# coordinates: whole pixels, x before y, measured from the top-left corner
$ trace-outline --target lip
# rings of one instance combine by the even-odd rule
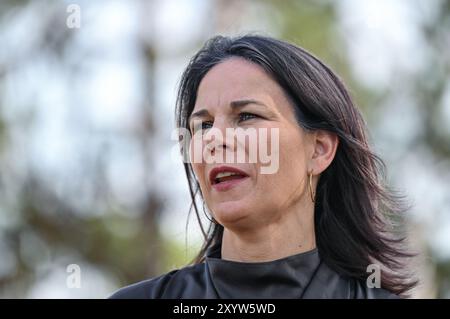
[[[215,190],[220,191],[225,191],[229,189],[246,180],[249,176],[247,173],[241,170],[234,167],[228,166],[221,166],[213,168],[210,172],[209,177],[210,183]],[[243,176],[245,177],[240,179],[235,179],[227,181],[221,183],[215,184],[214,181],[217,175],[222,172],[233,172]]]

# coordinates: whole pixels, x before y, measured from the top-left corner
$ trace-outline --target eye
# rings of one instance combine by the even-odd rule
[[[254,118],[258,118],[259,116],[252,113],[244,112],[243,112],[239,114],[240,120],[243,121]]]
[[[209,122],[205,122],[207,121],[201,123],[201,129],[204,130],[212,127],[213,125],[213,123]]]
[[[203,131],[204,130],[208,129],[212,127],[213,123],[209,121],[201,121],[203,122],[199,123],[193,127],[193,131],[194,133],[198,131],[199,130]]]

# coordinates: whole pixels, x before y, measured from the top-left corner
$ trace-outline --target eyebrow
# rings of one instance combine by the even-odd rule
[[[230,106],[233,110],[242,108],[249,104],[254,104],[262,106],[266,108],[268,107],[263,103],[257,100],[251,99],[244,99],[242,100],[238,100],[230,102]],[[201,117],[209,114],[208,110],[204,109],[203,109],[191,114],[188,119],[188,123],[195,117]]]

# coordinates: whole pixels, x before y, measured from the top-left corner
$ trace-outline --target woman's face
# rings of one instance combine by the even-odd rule
[[[192,138],[190,146],[191,162],[200,186],[203,197],[214,218],[226,228],[246,228],[263,226],[277,221],[303,201],[310,200],[307,186],[308,160],[314,150],[306,132],[297,124],[292,106],[284,94],[281,87],[265,73],[263,69],[257,65],[240,58],[230,58],[213,67],[202,80],[198,89],[196,103],[190,118],[191,133],[198,133]],[[254,135],[249,134],[244,144],[226,134],[226,128],[231,129],[241,128],[246,132],[253,131]],[[244,174],[231,177],[220,177],[216,169],[224,166],[237,169]],[[201,160],[194,160],[194,152],[201,152]],[[256,160],[251,160],[251,154],[256,151],[257,156]],[[270,166],[269,173],[262,174],[262,170]],[[238,152],[245,155],[245,161],[237,156]],[[225,153],[231,154],[233,160],[225,158]],[[200,119],[203,123],[195,128],[194,126]],[[223,140],[219,138],[216,133],[222,133]]]

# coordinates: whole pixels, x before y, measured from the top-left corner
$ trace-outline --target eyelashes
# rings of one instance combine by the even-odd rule
[[[257,118],[261,118],[261,117],[255,114],[247,112],[243,112],[239,114],[239,123],[242,122],[252,119]],[[204,130],[212,127],[213,123],[214,122],[208,121],[203,121],[196,127],[194,127],[194,132],[196,132],[199,130]]]
[[[241,121],[243,121],[248,120],[247,116],[250,116],[250,120],[251,118],[255,118],[259,117],[255,114],[246,112],[243,112],[239,114]],[[243,118],[245,119],[242,119]]]

